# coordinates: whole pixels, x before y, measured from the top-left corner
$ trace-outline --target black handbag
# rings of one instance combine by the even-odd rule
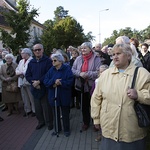
[[[134,109],[136,113],[138,119],[138,123],[139,127],[149,127],[150,125],[150,105],[148,105],[142,104],[136,101],[134,104]],[[132,83],[131,88],[134,88],[136,80],[138,69],[138,67],[136,67],[134,74]]]

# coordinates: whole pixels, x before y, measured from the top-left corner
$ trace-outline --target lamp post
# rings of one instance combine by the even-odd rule
[[[110,9],[102,9],[104,10],[100,10],[99,13],[99,43],[101,43],[101,39],[100,26],[100,13],[104,11],[108,11]]]

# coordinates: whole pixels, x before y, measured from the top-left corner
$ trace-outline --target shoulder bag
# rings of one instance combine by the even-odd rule
[[[149,127],[150,125],[150,105],[148,105],[142,104],[136,101],[135,100],[134,109],[135,111],[137,116],[138,122],[139,127]],[[139,68],[137,66],[134,73],[132,84],[131,87],[133,89],[135,85],[137,74]]]

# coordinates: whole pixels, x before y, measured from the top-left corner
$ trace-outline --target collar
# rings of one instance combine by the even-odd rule
[[[135,71],[136,66],[131,62],[127,68],[126,68],[124,72],[119,72],[119,69],[118,68],[114,66],[113,68],[112,66],[112,70],[111,73],[113,74],[124,73],[124,74],[132,76],[134,73],[134,69]]]

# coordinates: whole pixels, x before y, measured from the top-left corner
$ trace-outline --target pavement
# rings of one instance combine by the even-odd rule
[[[63,135],[63,132],[59,134],[59,137],[55,136],[50,136],[53,131],[53,130],[49,131],[45,126],[39,130],[35,130],[36,127],[38,122],[37,121],[36,117],[23,117],[23,106],[21,103],[19,107],[20,111],[20,114],[14,114],[8,117],[6,112],[7,111],[3,112],[0,111],[0,116],[5,120],[1,122],[0,123],[0,150],[98,150],[99,148],[100,142],[95,142],[95,139],[98,133],[93,131],[93,126],[91,120],[91,125],[87,131],[80,132],[82,124],[81,121],[80,113],[80,109],[72,108],[70,114],[70,118],[71,134],[68,138]]]

